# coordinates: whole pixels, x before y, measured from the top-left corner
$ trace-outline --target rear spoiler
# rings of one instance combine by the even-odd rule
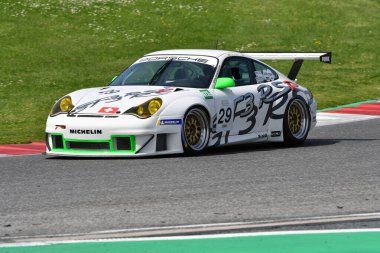
[[[294,62],[290,71],[289,70],[288,78],[292,80],[295,80],[298,74],[304,60],[319,60],[320,62],[327,63],[331,63],[331,58],[332,54],[331,52],[313,53],[250,53],[246,53],[244,52],[243,54],[254,58],[260,60],[293,60]]]

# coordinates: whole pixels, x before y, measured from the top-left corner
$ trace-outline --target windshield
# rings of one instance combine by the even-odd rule
[[[150,61],[133,64],[117,77],[110,85],[111,86],[144,85],[161,86],[182,87],[203,88],[207,88],[209,87],[215,72],[215,67],[211,65],[197,62],[187,61],[182,61],[171,59],[168,60]]]

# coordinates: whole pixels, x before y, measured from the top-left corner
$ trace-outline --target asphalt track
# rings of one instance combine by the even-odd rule
[[[296,148],[286,148],[273,145],[246,145],[242,147],[234,146],[213,150],[200,157],[171,156],[159,158],[121,159],[78,159],[50,158],[40,155],[5,157],[0,158],[0,239],[28,236],[70,234],[109,230],[194,224],[275,220],[320,216],[324,216],[374,212],[380,212],[380,118],[352,123],[318,127],[312,131],[304,146]]]

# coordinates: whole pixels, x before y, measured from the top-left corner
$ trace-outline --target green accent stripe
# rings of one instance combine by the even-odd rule
[[[380,232],[360,232],[352,233],[346,232],[344,233],[310,234],[269,235],[263,236],[244,236],[238,237],[216,238],[173,240],[159,240],[108,242],[78,243],[45,245],[41,246],[7,247],[0,247],[0,253],[20,253],[24,252],[33,253],[103,253],[109,252],[116,253],[180,253],[197,253],[201,252],[212,253],[251,253],[253,252],[266,253],[272,252],[279,253],[342,253],[355,252],[380,253]]]
[[[359,102],[343,105],[334,107],[326,108],[318,110],[318,112],[328,111],[333,110],[338,110],[342,108],[353,107],[363,104],[374,103],[379,101],[377,100],[369,100],[365,101]]]
[[[90,154],[102,154],[115,153],[130,154],[134,154],[136,151],[136,145],[135,136],[133,135],[111,135],[111,138],[108,140],[93,140],[71,139],[67,139],[63,137],[63,134],[59,133],[51,133],[50,136],[58,135],[62,136],[63,142],[63,149],[60,149],[52,147],[52,151],[55,152],[73,153]],[[108,143],[110,148],[109,150],[97,150],[75,149],[74,148],[68,149],[67,147],[67,142],[81,142],[102,143]],[[131,149],[129,150],[115,150],[115,145],[114,140],[118,137],[128,137],[130,140]]]

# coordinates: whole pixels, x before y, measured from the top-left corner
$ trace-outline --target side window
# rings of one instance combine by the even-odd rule
[[[253,61],[254,71],[254,75],[255,83],[260,84],[260,83],[269,82],[275,80],[279,78],[276,72],[271,69],[265,65],[256,61]]]
[[[236,86],[238,86],[249,85],[253,83],[253,79],[251,73],[251,64],[249,59],[240,57],[230,57],[225,60],[219,74],[219,77],[230,77],[234,79],[235,81]]]

